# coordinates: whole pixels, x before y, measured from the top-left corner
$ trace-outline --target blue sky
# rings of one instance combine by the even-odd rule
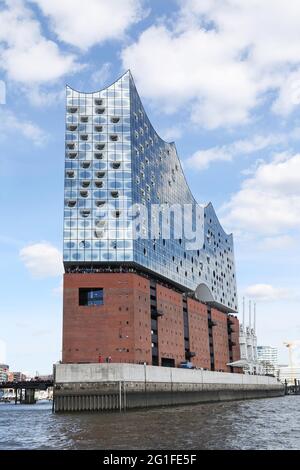
[[[300,206],[300,5],[298,0],[289,0],[289,9],[283,0],[183,0],[163,2],[156,0],[88,0],[84,2],[77,0],[0,0],[0,100],[1,186],[0,193],[2,221],[0,236],[1,264],[1,300],[0,355],[6,345],[6,360],[13,370],[46,373],[51,371],[52,363],[60,359],[62,311],[61,283],[62,269],[61,258],[62,236],[64,139],[64,96],[66,83],[78,90],[95,91],[113,82],[130,67],[150,119],[161,136],[167,140],[175,140],[191,189],[200,203],[212,201],[226,231],[234,232],[239,298],[243,295],[257,301],[258,342],[279,347],[281,362],[288,362],[283,341],[300,339],[299,248]]]

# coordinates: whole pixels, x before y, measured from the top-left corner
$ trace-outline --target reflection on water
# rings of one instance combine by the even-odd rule
[[[300,395],[267,399],[211,404],[192,405],[181,407],[169,407],[153,409],[130,411],[125,414],[116,412],[110,413],[51,414],[51,404],[26,405],[0,404],[0,449],[174,449],[300,449]]]

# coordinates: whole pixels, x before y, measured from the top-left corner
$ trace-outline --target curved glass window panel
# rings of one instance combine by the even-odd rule
[[[76,158],[78,155],[78,153],[76,152],[68,152],[67,156],[68,156],[69,159],[76,159]]]
[[[107,136],[104,134],[94,134],[94,141],[97,142],[97,141],[100,142],[106,142],[107,140]],[[100,148],[99,148],[100,150],[102,149]]]
[[[87,169],[90,168],[91,164],[91,162],[89,161],[82,161],[80,164],[81,168]]]
[[[78,136],[75,134],[68,134],[66,135],[66,139],[67,143],[69,141],[74,141],[78,139]]]
[[[69,123],[78,123],[78,116],[77,114],[73,115],[75,114],[71,115],[68,115],[66,118],[66,122]]]
[[[91,144],[87,143],[80,143],[79,146],[79,150],[82,151],[87,151],[92,150],[92,148]]]
[[[97,144],[94,145],[95,149],[95,150],[99,150],[100,151],[105,149],[105,144],[103,143],[99,144],[101,143]]]
[[[102,170],[106,170],[107,168],[107,162],[101,161],[102,162],[96,161],[95,161],[93,165],[94,170],[95,169]]]
[[[95,178],[100,178],[100,179],[105,177],[106,176],[106,172],[104,171],[96,171],[95,174]]]
[[[89,171],[79,171],[79,178],[82,179],[88,180],[91,179],[92,173]]]
[[[93,122],[96,124],[106,124],[107,122],[107,117],[105,116],[96,116],[93,118]]]
[[[104,157],[104,153],[102,152],[95,152],[94,154],[94,158],[100,160],[102,160]]]
[[[111,168],[115,170],[120,168],[121,167],[121,163],[120,161],[116,161],[111,163]]]
[[[69,207],[75,207],[76,205],[76,200],[68,200],[67,202],[66,200],[66,205]]]
[[[93,198],[96,199],[101,200],[105,200],[107,196],[107,192],[104,190],[94,190],[93,193]]]
[[[84,253],[83,251],[81,252],[72,252],[71,258],[76,261],[80,261],[84,260]]]
[[[80,211],[80,215],[85,218],[90,216],[91,212],[89,209],[81,209]]]
[[[75,247],[76,246],[75,242],[71,241],[72,242],[65,242],[64,244],[64,248],[67,249],[71,249]]]
[[[72,114],[78,112],[78,107],[76,106],[70,106],[68,107],[67,108],[67,112]]]
[[[77,123],[71,123],[67,124],[67,130],[71,131],[72,132],[76,131],[78,127]]]
[[[96,107],[94,112],[96,113],[94,114],[98,114],[100,115],[104,114],[106,110],[104,106],[103,108],[102,106],[100,107]]]

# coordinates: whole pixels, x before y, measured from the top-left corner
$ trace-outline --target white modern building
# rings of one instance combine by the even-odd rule
[[[270,374],[277,375],[278,373],[278,349],[270,346],[257,346],[257,358],[258,360],[261,364],[263,368],[263,372],[266,374]]]

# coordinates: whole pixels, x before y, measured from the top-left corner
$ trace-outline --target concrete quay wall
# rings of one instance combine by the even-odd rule
[[[200,370],[190,370],[131,364],[56,364],[55,369],[54,406],[55,412],[66,411],[90,411],[123,410],[133,408],[208,402],[257,398],[279,396],[284,394],[283,386],[272,377],[225,373]]]

